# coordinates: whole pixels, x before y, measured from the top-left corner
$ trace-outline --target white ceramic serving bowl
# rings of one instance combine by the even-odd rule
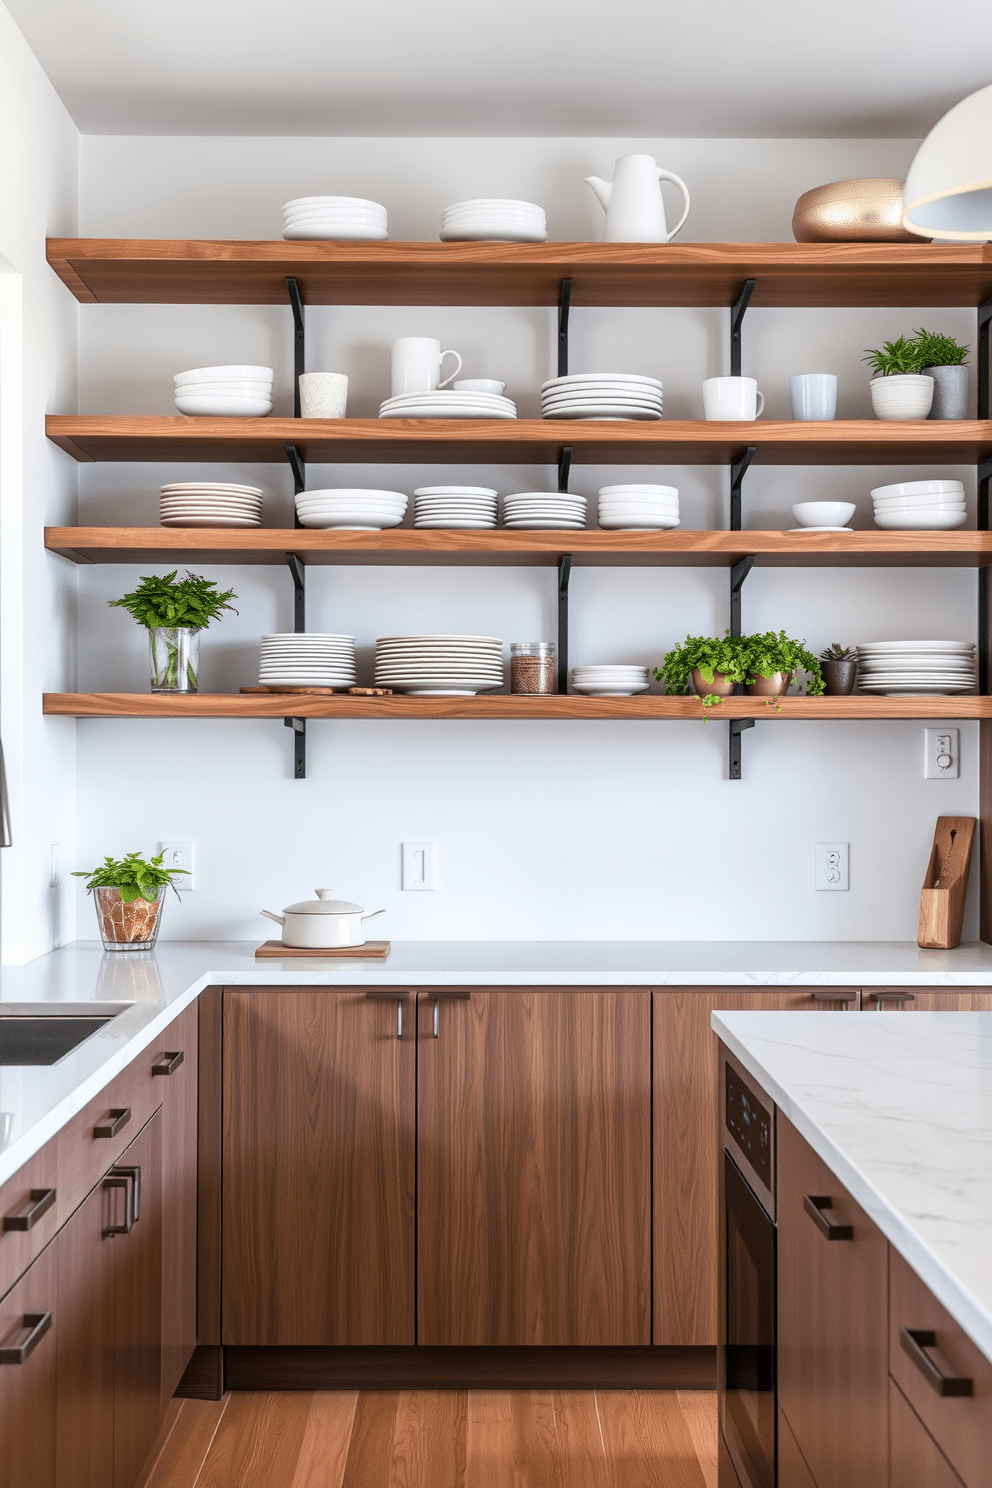
[[[895,530],[949,530],[962,526],[967,519],[967,512],[936,508],[932,509],[919,509],[909,512],[887,514],[875,513],[875,525],[882,529]]]
[[[375,201],[347,196],[325,195],[316,195],[292,199],[283,205],[283,212],[290,210],[312,206],[341,206],[386,211],[385,207]]]
[[[635,484],[613,485],[599,489],[598,495],[602,498],[614,495],[633,496],[650,496],[678,498],[679,492],[678,488],[664,485]]]
[[[391,503],[394,502],[406,504],[408,500],[407,494],[389,490],[383,490],[367,488],[317,488],[301,493],[297,499],[310,501],[319,498],[369,498],[384,499]]]
[[[259,912],[282,926],[282,943],[288,947],[311,949],[343,948],[364,945],[366,940],[364,921],[385,911],[381,909],[367,913],[361,907],[345,901],[335,900],[330,889],[316,889],[317,901],[304,901],[287,906],[281,916],[265,910]]]
[[[928,416],[933,400],[934,381],[932,377],[919,374],[904,374],[895,376],[873,378],[869,384],[873,410],[879,419],[893,421],[924,419]]]
[[[963,495],[956,493],[947,497],[933,496],[890,498],[884,501],[877,500],[873,503],[875,512],[911,511],[918,509],[965,510],[967,503]]]
[[[793,517],[799,526],[807,527],[824,526],[844,526],[856,512],[856,503],[832,501],[800,502],[790,508]]]
[[[332,225],[368,226],[383,230],[388,226],[384,216],[356,213],[332,212],[318,212],[314,211],[286,218],[284,225],[287,228],[298,228],[325,224]]]
[[[600,497],[598,504],[600,510],[611,509],[674,510],[679,510],[679,498],[659,498],[634,496],[630,497],[617,496],[608,498]]]
[[[385,225],[320,221],[316,223],[286,226],[282,235],[283,239],[289,241],[386,241],[390,235]]]
[[[174,376],[174,381],[177,386],[185,383],[205,381],[211,382],[220,381],[256,381],[271,384],[274,378],[274,370],[268,367],[240,364],[207,367],[185,370]]]
[[[898,497],[941,495],[951,492],[964,492],[964,483],[954,479],[935,479],[889,484],[872,489],[870,493],[873,499],[888,499]]]
[[[175,405],[179,412],[188,416],[242,417],[265,417],[272,411],[272,402],[268,399],[259,399],[227,397],[212,397],[204,395],[199,397],[176,396]]]
[[[174,390],[174,397],[241,397],[256,400],[260,399],[272,401],[272,386],[240,383],[221,383],[215,384],[199,383],[180,386]]]

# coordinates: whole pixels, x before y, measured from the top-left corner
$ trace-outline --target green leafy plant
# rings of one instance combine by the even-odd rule
[[[968,345],[962,346],[952,337],[942,333],[929,331],[921,328],[915,332],[914,343],[918,349],[920,367],[961,365],[965,361],[968,351]]]
[[[759,677],[767,678],[781,672],[791,676],[800,670],[810,674],[805,689],[809,695],[821,695],[824,690],[820,664],[803,643],[790,639],[783,630],[733,638],[728,630],[723,638],[689,636],[666,654],[662,666],[653,670],[656,680],[664,682],[669,695],[690,693],[693,671],[697,669],[705,682],[712,682],[715,672],[736,683],[751,684]],[[704,709],[719,705],[721,699],[714,695],[699,698]]]
[[[855,661],[857,658],[856,649],[848,647],[844,647],[839,643],[833,643],[820,654],[820,661],[825,662],[836,662]]]
[[[918,374],[923,364],[920,360],[920,350],[916,338],[910,339],[900,336],[896,340],[883,342],[882,349],[867,349],[864,359],[870,363],[875,374],[879,376],[889,376],[905,374]]]
[[[95,869],[75,871],[72,875],[88,878],[87,891],[91,892],[98,887],[113,887],[118,889],[120,900],[126,904],[140,897],[149,902],[156,901],[161,885],[169,885],[180,898],[177,887],[173,881],[173,875],[189,873],[184,869],[166,869],[162,867],[163,855],[159,854],[146,861],[139,853],[129,853],[119,861],[107,855],[102,865]]]
[[[809,673],[804,692],[811,696],[823,694],[824,686],[819,661],[801,642],[788,638],[784,630],[777,633],[769,632],[740,638],[744,643],[744,657],[748,675],[745,682],[753,682],[757,677],[768,678],[780,672],[791,676],[800,671]]]
[[[122,607],[128,610],[139,624],[147,628],[186,628],[197,630],[205,628],[226,610],[237,612],[229,601],[237,596],[233,590],[217,593],[216,582],[188,571],[185,578],[177,579],[178,570],[163,576],[142,576],[137,590],[108,603],[113,607]]]

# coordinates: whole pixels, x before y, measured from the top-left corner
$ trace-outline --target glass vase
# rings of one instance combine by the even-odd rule
[[[199,652],[199,629],[156,627],[149,629],[151,656],[151,688],[152,692],[196,693],[198,688]]]
[[[121,901],[119,889],[115,887],[97,887],[93,891],[97,916],[104,949],[108,951],[150,950],[155,944],[160,926],[167,885],[161,885],[156,900],[150,901],[140,897],[125,903]]]

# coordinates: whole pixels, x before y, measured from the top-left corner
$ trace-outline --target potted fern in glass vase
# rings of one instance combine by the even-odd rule
[[[229,601],[236,596],[233,590],[219,593],[215,582],[187,571],[185,579],[178,579],[175,570],[165,576],[143,576],[136,590],[108,604],[127,609],[138,623],[148,629],[151,655],[151,691],[190,694],[198,691],[199,633],[226,610],[236,611]]]

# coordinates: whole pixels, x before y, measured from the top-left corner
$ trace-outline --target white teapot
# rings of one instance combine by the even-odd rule
[[[606,212],[605,242],[669,242],[684,225],[690,208],[689,194],[684,182],[675,174],[659,167],[652,156],[634,154],[619,158],[615,164],[613,181],[609,182],[593,176],[585,178]],[[667,227],[660,184],[662,180],[670,181],[680,189],[685,203],[681,218],[670,233]]]

